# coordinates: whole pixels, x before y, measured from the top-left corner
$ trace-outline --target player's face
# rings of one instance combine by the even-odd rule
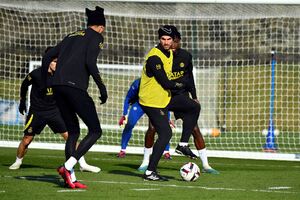
[[[56,69],[57,59],[55,59],[50,63],[49,68],[50,73],[51,72],[55,72]]]
[[[173,44],[173,38],[169,36],[162,36],[160,39],[160,43],[163,47],[165,50],[170,50]]]
[[[175,38],[173,44],[171,48],[174,52],[175,51],[180,48],[180,39],[179,38]]]

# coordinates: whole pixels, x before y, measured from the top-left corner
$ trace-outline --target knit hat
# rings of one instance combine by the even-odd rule
[[[87,26],[96,25],[101,25],[105,26],[106,24],[106,22],[104,14],[104,9],[98,6],[94,7],[97,9],[93,10],[88,10],[90,9],[86,8],[86,15],[88,19],[87,20]]]
[[[174,40],[175,34],[175,33],[172,27],[173,27],[175,26],[165,25],[161,27],[160,27],[158,31],[159,40],[162,36],[167,35],[165,36],[169,36],[172,37]]]
[[[175,26],[171,26],[171,28],[174,33],[175,37],[181,40],[181,34],[180,33]]]

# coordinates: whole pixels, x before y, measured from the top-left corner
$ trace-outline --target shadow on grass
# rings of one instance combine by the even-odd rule
[[[65,186],[64,182],[63,182],[59,179],[61,178],[56,175],[44,175],[40,176],[17,176],[15,177],[16,179],[32,181],[45,182],[52,183],[56,185],[58,186],[56,187],[63,187]]]
[[[143,178],[143,173],[137,171],[137,172],[128,171],[122,170],[112,170],[107,172],[111,174],[121,175],[130,176]],[[168,179],[176,179],[172,176],[168,176],[164,174],[165,175],[161,175],[164,177]]]

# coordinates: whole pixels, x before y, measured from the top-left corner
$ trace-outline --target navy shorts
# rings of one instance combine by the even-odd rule
[[[26,120],[24,131],[24,135],[31,136],[33,136],[37,134],[40,134],[46,125],[48,125],[53,132],[56,133],[63,133],[67,131],[66,126],[60,112],[58,108],[56,108],[51,110],[45,111],[35,111],[31,109],[30,109],[28,114]]]

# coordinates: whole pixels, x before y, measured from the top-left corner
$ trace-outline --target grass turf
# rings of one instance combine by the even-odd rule
[[[0,199],[4,200],[9,199],[65,199],[79,200],[86,199],[158,199],[233,199],[262,199],[266,200],[287,199],[300,199],[300,167],[299,162],[273,161],[244,160],[232,159],[210,158],[211,165],[222,173],[219,175],[201,174],[200,178],[195,182],[186,182],[182,181],[179,175],[179,168],[186,162],[190,161],[188,158],[177,156],[170,161],[161,160],[159,164],[159,170],[161,174],[169,178],[169,182],[154,182],[144,181],[141,177],[143,175],[136,170],[141,162],[142,156],[129,154],[123,159],[119,159],[112,153],[104,153],[90,152],[85,156],[88,163],[101,167],[102,171],[98,174],[76,171],[77,179],[88,185],[88,190],[73,190],[64,188],[62,180],[57,174],[56,169],[64,160],[64,151],[48,150],[30,149],[23,162],[21,169],[13,171],[8,169],[9,165],[14,162],[16,149],[12,148],[0,148]],[[195,161],[200,166],[200,160]]]

